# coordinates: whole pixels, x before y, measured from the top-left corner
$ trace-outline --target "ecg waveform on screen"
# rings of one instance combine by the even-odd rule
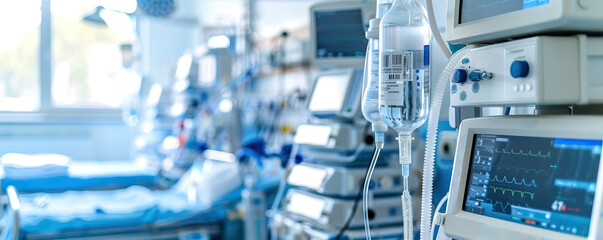
[[[488,198],[485,201],[485,203],[489,203],[493,205],[492,210],[495,211],[499,210],[501,212],[506,213],[510,213],[511,211],[511,207],[514,206],[518,206],[520,205],[512,204],[507,201],[508,202],[493,201],[492,199]],[[525,205],[526,208],[530,208],[529,207],[527,203],[522,204]]]
[[[551,153],[551,152],[544,154],[539,151],[536,153],[534,153],[530,150],[526,152],[525,152],[522,150],[516,151],[513,149],[512,149],[509,151],[508,151],[504,149],[500,150],[498,149],[494,152],[498,153],[514,155],[528,156],[533,157],[550,158],[548,159],[552,158]]]
[[[523,172],[527,173],[534,172],[532,173],[536,175],[539,174],[543,174],[547,175],[549,174],[546,170],[540,169],[527,168],[521,167],[511,166],[499,165],[501,166],[496,166],[497,169],[503,169],[509,171]]]
[[[475,7],[462,10],[465,12],[480,10],[480,9],[487,8],[506,3],[506,2],[510,2],[512,0],[473,0],[473,3],[469,3],[465,5],[471,6],[475,6]],[[464,0],[466,1],[468,0]]]
[[[503,195],[507,193],[511,193],[512,196],[515,196],[516,193],[519,193],[523,199],[524,198],[527,196],[529,196],[533,201],[535,194],[535,193],[527,191],[523,191],[514,189],[498,187],[493,186],[489,186],[489,188],[492,188],[495,194],[499,189]]]
[[[508,176],[503,176],[501,180],[496,174],[494,177],[489,180],[494,182],[512,184],[519,185],[529,187],[533,187],[537,188],[538,187],[534,179],[532,180],[528,183],[525,178],[522,178],[521,181],[519,181],[514,177],[512,177],[510,181],[507,177]]]

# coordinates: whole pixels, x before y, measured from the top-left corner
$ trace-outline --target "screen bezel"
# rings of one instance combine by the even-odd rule
[[[352,1],[346,1],[344,2],[330,2],[320,3],[312,6],[310,10],[310,42],[309,51],[310,62],[315,66],[328,66],[343,67],[362,66],[365,60],[365,56],[360,57],[354,56],[335,58],[317,58],[316,26],[315,17],[316,12],[333,11],[360,10],[362,19],[364,31],[368,30],[366,24],[368,24],[369,20],[375,16],[375,9],[376,5],[370,1],[366,2]]]
[[[595,196],[588,237],[584,237],[526,225],[512,222],[469,212],[463,210],[467,188],[467,182],[474,140],[476,134],[538,137],[584,139],[589,140],[603,140],[603,126],[593,130],[586,117],[494,117],[465,120],[461,125],[455,158],[453,174],[450,190],[450,196],[446,214],[445,231],[448,236],[466,239],[477,239],[492,238],[492,236],[503,236],[508,238],[535,239],[592,239],[597,234],[597,229],[603,224],[599,218],[601,211],[601,204],[603,192],[603,154],[600,161],[597,183],[597,191]],[[592,117],[596,121],[603,122],[601,118]],[[566,129],[559,129],[561,125]]]

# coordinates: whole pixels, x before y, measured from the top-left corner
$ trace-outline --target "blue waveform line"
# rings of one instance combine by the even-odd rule
[[[533,187],[538,188],[534,179],[528,184],[524,178],[519,182],[517,181],[515,177],[513,177],[511,181],[508,180],[506,176],[504,176],[502,180],[497,177],[499,176],[495,175],[494,178],[490,179],[490,181],[493,181],[501,183],[506,183],[510,184],[521,185],[529,187]]]

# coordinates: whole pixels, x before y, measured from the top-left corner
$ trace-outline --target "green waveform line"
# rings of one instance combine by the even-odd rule
[[[500,166],[496,166],[497,169],[502,169],[509,170],[509,171],[513,170],[517,172],[524,171],[525,173],[534,172],[534,174],[538,174],[542,173],[547,175],[549,174],[546,170],[525,168],[520,168],[513,166],[506,166],[502,165]]]
[[[517,190],[505,188],[490,186],[489,187],[493,189],[494,193],[496,193],[498,189],[502,190],[502,194],[504,195],[507,191],[511,192],[511,193],[513,197],[516,192],[520,193],[523,199],[525,194],[530,195],[530,197],[533,201],[535,193],[530,192],[526,191]]]
[[[532,151],[531,150],[526,153],[523,152],[523,150],[518,151],[520,152],[515,152],[514,148],[513,150],[512,148],[511,151],[507,151],[504,149],[501,150],[497,149],[496,148],[495,152],[498,153],[516,155],[528,156],[535,157],[548,158],[552,158],[551,156],[551,152],[548,152],[548,153],[544,155],[539,150],[536,154],[532,153]]]

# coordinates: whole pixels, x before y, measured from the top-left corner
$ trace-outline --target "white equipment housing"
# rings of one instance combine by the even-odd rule
[[[357,196],[359,183],[364,182],[365,176],[367,171],[365,167],[359,168],[350,168],[338,166],[328,166],[306,163],[302,163],[293,167],[287,181],[291,185],[310,189],[318,193],[333,196],[335,195],[349,197]],[[377,195],[398,193],[402,191],[402,181],[399,169],[390,167],[377,167],[373,175],[375,186],[372,192]]]
[[[529,105],[572,105],[603,104],[603,37],[589,37],[582,35],[565,37],[547,37],[541,36],[486,46],[472,49],[456,67],[457,71],[465,71],[467,76],[473,72],[483,72],[492,73],[491,78],[474,81],[468,78],[458,80],[459,75],[453,74],[451,81],[451,106],[455,107],[470,106],[506,106]]]
[[[588,33],[599,34],[603,33],[603,13],[603,1],[597,0],[516,0],[501,1],[448,0],[448,6],[446,36],[446,40],[454,44],[489,43],[502,41],[507,39],[546,34],[557,34]]]
[[[522,117],[500,117],[469,119],[462,122],[460,129],[450,190],[450,196],[444,223],[446,236],[460,239],[533,239],[568,240],[603,239],[603,164],[601,160],[601,145],[603,137],[603,124],[603,117],[585,116],[524,116]],[[582,210],[592,207],[592,211],[584,210],[579,217],[572,207],[563,204],[564,198],[566,203],[573,199],[577,202],[582,201]],[[520,169],[520,165],[533,164],[529,161],[555,161],[556,159],[564,165],[549,165],[546,163]],[[589,171],[593,180],[585,182],[573,180],[567,177],[580,178],[584,176],[580,171]],[[567,152],[578,151],[582,154],[585,148],[587,154],[572,155]],[[534,141],[544,140],[546,145],[535,145]],[[507,201],[507,205],[500,204],[497,212],[498,201]],[[503,177],[501,172],[511,172]],[[539,174],[545,178],[537,180]],[[508,137],[506,144],[504,135]],[[506,210],[508,215],[503,214]]]
[[[327,225],[337,228],[343,227],[346,221],[352,212],[354,203],[354,199],[344,199],[327,197],[294,189],[290,189],[284,199],[282,207],[285,213],[295,220],[304,221],[308,221],[322,226]],[[384,198],[376,198],[372,200],[374,218],[371,223],[377,225],[381,224],[402,223],[402,214],[399,208],[402,199],[398,196]],[[362,208],[358,207],[356,212],[350,224],[350,228],[363,227]]]

